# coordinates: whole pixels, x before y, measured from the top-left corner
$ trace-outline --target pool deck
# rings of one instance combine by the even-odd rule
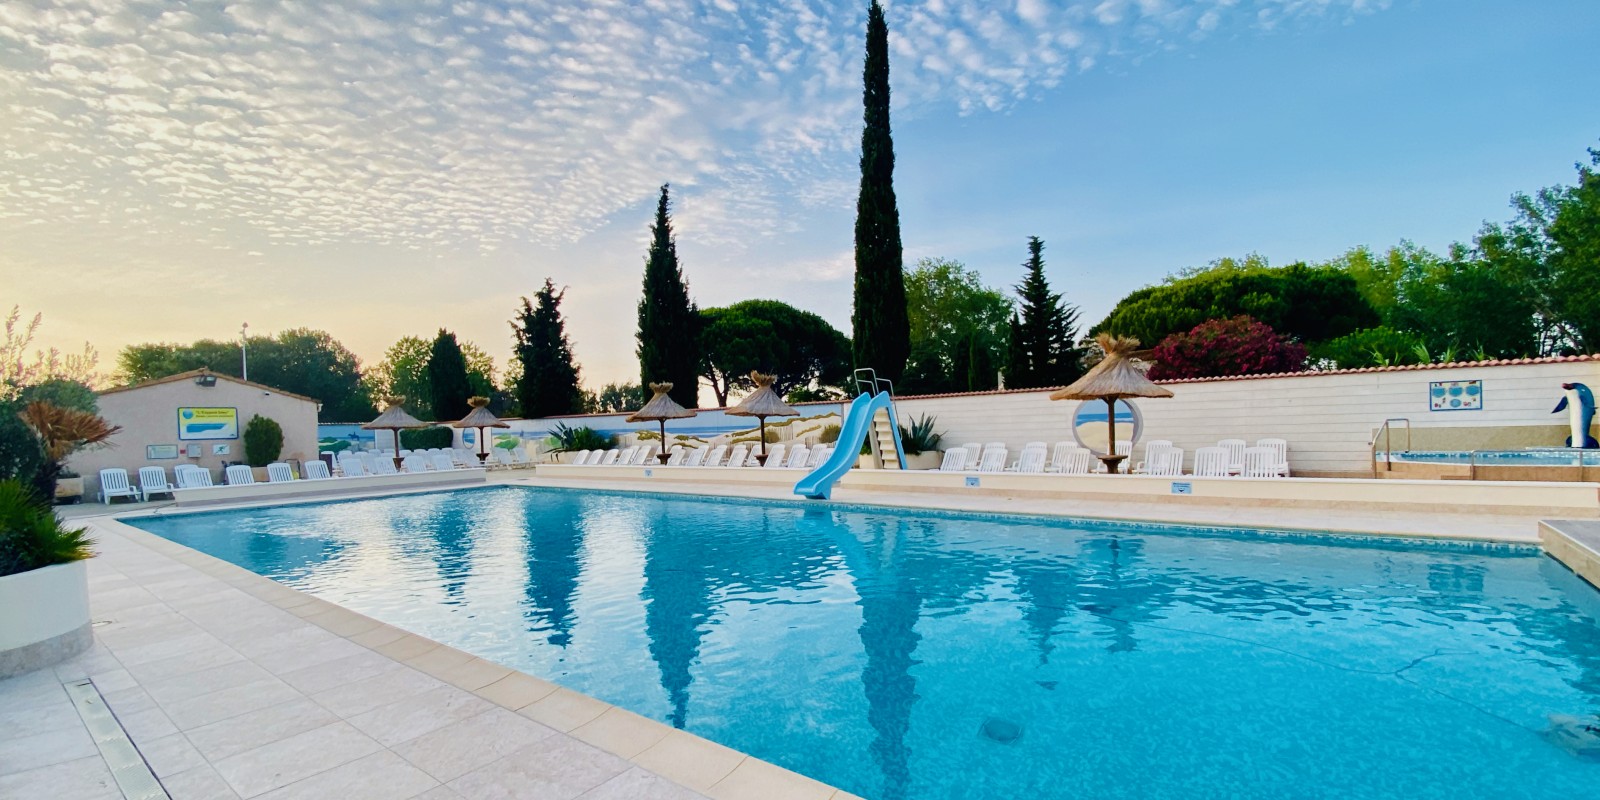
[[[361,798],[447,800],[454,798],[798,800],[851,800],[852,795],[717,744],[345,609],[110,518],[165,509],[170,503],[71,507],[65,514],[92,528],[98,554],[88,565],[96,641],[89,652],[55,667],[0,681],[0,797],[124,798],[111,766],[159,781],[157,798]],[[1541,521],[1534,516],[1222,505],[1181,506],[1120,500],[1022,497],[986,492],[939,494],[839,487],[833,502],[992,513],[1015,513],[1530,543],[1540,543]],[[544,477],[520,470],[490,474],[490,484],[626,490],[796,501],[786,486],[726,484],[713,486],[628,479]],[[83,720],[66,687],[90,680],[143,762],[122,765]],[[1600,548],[1600,523],[1584,521],[1560,530],[1577,532],[1592,550]]]

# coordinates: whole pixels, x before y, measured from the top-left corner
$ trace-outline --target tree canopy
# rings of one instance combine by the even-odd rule
[[[579,368],[574,359],[559,308],[564,292],[556,290],[552,281],[548,277],[532,303],[524,296],[517,318],[511,322],[515,337],[515,358],[521,368],[515,378],[515,388],[521,415],[532,418],[579,413],[583,410],[584,399],[579,380]]]
[[[1007,382],[1008,388],[1031,388],[1068,385],[1084,374],[1083,351],[1076,345],[1078,309],[1065,303],[1060,294],[1052,292],[1044,274],[1043,241],[1035,235],[1029,239],[1029,259],[1024,263],[1025,277],[1015,288],[1020,299],[1020,312],[1012,316],[1009,331]]]
[[[637,353],[639,359],[642,386],[654,382],[672,382],[671,397],[682,406],[693,409],[698,406],[698,378],[702,357],[698,349],[697,311],[689,295],[677,257],[670,216],[669,186],[662,185],[660,192],[643,279],[643,294],[638,307]]]
[[[270,336],[253,336],[248,339],[249,380],[289,392],[314,398],[322,404],[319,422],[344,422],[370,419],[377,413],[362,377],[360,360],[327,332],[303,328],[286,330]],[[242,377],[240,342],[203,339],[190,344],[156,343],[126,346],[118,355],[116,377],[127,385],[203,368],[232,377]]]
[[[753,390],[748,373],[758,370],[775,376],[773,390],[782,396],[801,389],[810,392],[843,386],[850,374],[850,340],[819,316],[775,300],[748,300],[725,307],[700,310],[703,361],[702,374],[715,394],[719,405],[728,406],[730,392]]]
[[[1004,360],[1012,302],[1003,292],[984,285],[980,274],[958,261],[940,258],[924,258],[906,272],[904,281],[912,349],[910,363],[897,388],[906,393],[930,393],[994,389]]]
[[[383,359],[362,375],[370,397],[400,396],[404,399],[403,408],[420,419],[436,419],[432,407],[432,391],[426,369],[432,350],[432,340],[408,335],[400,339],[387,350]],[[501,394],[495,390],[494,376],[495,369],[492,358],[471,342],[457,341],[466,361],[471,394],[494,397]],[[375,411],[366,418],[376,415]]]
[[[882,7],[874,0],[869,6],[863,79],[864,122],[860,162],[860,181],[854,234],[855,262],[852,337],[855,366],[874,369],[879,376],[899,382],[912,349],[903,268],[903,251],[896,195],[893,185],[894,156],[890,117],[888,30]]]
[[[468,365],[461,347],[454,334],[441,328],[432,343],[425,371],[427,378],[432,416],[435,421],[452,421],[464,418],[471,410],[468,399],[476,393],[468,374]]]
[[[1278,334],[1271,327],[1242,314],[1228,320],[1207,320],[1189,331],[1167,336],[1152,350],[1153,365],[1148,376],[1156,380],[1293,372],[1305,369],[1308,353],[1304,346]]]
[[[640,384],[626,383],[608,383],[597,391],[584,393],[584,412],[589,413],[615,413],[636,411],[644,406],[649,394]]]

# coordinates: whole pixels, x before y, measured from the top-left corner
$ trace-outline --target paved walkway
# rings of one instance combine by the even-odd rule
[[[0,799],[117,800],[124,797],[63,685],[86,678],[92,681],[165,791],[173,800],[238,798],[372,800],[491,798],[618,800],[625,798],[849,800],[849,794],[577,693],[377,622],[142,531],[105,520],[91,520],[99,555],[89,563],[96,643],[91,651],[65,664],[0,682]]]

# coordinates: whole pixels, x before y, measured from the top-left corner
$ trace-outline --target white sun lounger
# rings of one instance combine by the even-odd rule
[[[1247,447],[1244,452],[1244,462],[1242,472],[1242,477],[1255,478],[1266,478],[1281,477],[1280,468],[1276,451],[1269,447]]]
[[[783,466],[786,450],[786,445],[782,443],[777,443],[769,447],[767,460],[763,466],[769,468],[778,468]]]
[[[669,457],[667,462],[667,466],[677,466],[681,465],[687,457],[689,453],[689,449],[679,446],[674,446],[669,453]]]
[[[728,445],[716,445],[705,458],[702,466],[711,467],[717,467],[722,465],[724,456],[728,449]]]
[[[174,487],[167,482],[165,469],[160,466],[147,466],[139,468],[138,473],[140,493],[145,500],[150,500],[154,494],[172,494]]]
[[[1081,447],[1073,447],[1068,452],[1061,470],[1062,475],[1083,475],[1090,474],[1096,463],[1091,450]]]
[[[307,461],[303,463],[304,479],[309,481],[322,480],[328,480],[332,477],[325,462],[318,458],[317,460]]]
[[[1242,472],[1244,464],[1244,452],[1248,445],[1243,439],[1225,439],[1218,442],[1217,446],[1222,448],[1228,453],[1228,469],[1230,473],[1235,474]]]
[[[174,472],[177,488],[185,489],[209,487],[213,485],[211,472],[207,469],[191,464],[181,464],[174,467]]]
[[[986,445],[976,472],[1004,472],[1008,453],[1006,448],[1002,445],[997,447],[992,444]]]
[[[657,446],[652,443],[650,444],[641,445],[635,455],[631,464],[637,466],[641,466],[653,463],[658,462],[654,457],[658,451]]]
[[[240,485],[251,485],[255,483],[253,472],[249,466],[243,465],[232,465],[225,468],[225,475],[226,483],[231,486]]]
[[[1256,446],[1268,448],[1274,450],[1278,476],[1289,477],[1290,471],[1287,456],[1287,441],[1280,438],[1265,438],[1257,440]],[[148,497],[148,491],[145,496]]]
[[[424,473],[428,471],[428,466],[426,458],[418,454],[414,453],[403,458],[401,468],[406,473],[413,474]]]
[[[963,471],[967,460],[967,450],[961,446],[945,451],[938,471],[950,472]]]
[[[1016,474],[1032,474],[1044,472],[1046,456],[1046,449],[1041,444],[1037,447],[1025,447],[1019,459],[1016,470]]]
[[[697,447],[685,457],[682,463],[683,466],[694,467],[703,465],[709,451],[709,446],[702,445]]]
[[[435,471],[452,471],[457,468],[451,456],[443,453],[439,453],[432,456],[431,461],[432,466]]]
[[[268,480],[272,483],[276,483],[293,482],[295,479],[291,469],[287,463],[278,462],[267,465]]]
[[[828,445],[819,445],[812,448],[806,462],[806,468],[815,468],[821,465],[831,454],[835,448]]]
[[[968,459],[967,463],[963,467],[964,471],[975,471],[980,461],[982,447],[981,443],[965,443],[959,448],[966,451]]]
[[[1195,452],[1193,475],[1200,477],[1227,477],[1229,473],[1229,455],[1227,449],[1220,447],[1200,447]]]
[[[99,471],[100,495],[103,502],[108,505],[113,497],[130,497],[136,502],[142,499],[138,489],[130,485],[128,472],[124,469],[118,468],[107,468]]]
[[[806,467],[809,457],[809,450],[806,445],[800,444],[793,447],[790,452],[787,462],[784,466],[787,468],[797,469]],[[822,447],[822,445],[816,445],[813,449],[817,449]]]
[[[748,457],[748,449],[743,443],[732,447],[724,464],[727,467],[743,467]]]

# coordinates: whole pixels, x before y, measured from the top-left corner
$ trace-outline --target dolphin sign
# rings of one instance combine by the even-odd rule
[[[1558,413],[1565,409],[1569,412],[1570,434],[1566,442],[1567,447],[1600,448],[1600,444],[1589,432],[1596,410],[1595,398],[1589,387],[1582,383],[1563,383],[1562,388],[1566,393],[1551,413]]]

